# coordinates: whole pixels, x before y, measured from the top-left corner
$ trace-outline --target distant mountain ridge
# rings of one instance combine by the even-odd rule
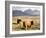
[[[38,10],[36,10],[32,11],[31,9],[28,9],[24,11],[24,12],[20,10],[13,10],[12,13],[13,16],[27,16],[25,15],[30,16],[39,16],[40,15],[40,11]]]

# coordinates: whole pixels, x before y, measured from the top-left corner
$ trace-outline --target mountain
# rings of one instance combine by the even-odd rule
[[[23,12],[26,13],[31,16],[39,16],[40,15],[40,11],[36,10],[35,10],[28,9]]]
[[[30,9],[28,9],[23,12],[29,14],[27,15],[32,15],[33,11]]]
[[[25,12],[18,10],[13,10],[12,12],[13,16],[27,16],[25,15],[30,16],[39,16],[40,15],[40,11],[38,10],[26,9],[28,10],[23,11]]]
[[[40,16],[40,11],[38,10],[34,10],[33,12],[33,16],[34,15]]]
[[[22,16],[27,15],[27,14],[19,10],[13,10],[12,12],[13,16]]]

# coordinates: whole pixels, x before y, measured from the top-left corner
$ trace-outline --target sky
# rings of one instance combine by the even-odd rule
[[[40,10],[39,6],[38,8],[36,7],[37,8],[33,7],[13,7],[12,10],[19,10],[24,11],[28,9],[36,10]]]

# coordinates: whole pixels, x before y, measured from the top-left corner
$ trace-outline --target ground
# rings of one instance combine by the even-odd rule
[[[12,29],[13,31],[17,31],[28,30],[40,30],[40,17],[38,16],[15,16],[13,17],[12,18]],[[17,23],[17,19],[19,19],[19,22],[18,20],[19,23]],[[25,27],[23,23],[23,22],[25,22]],[[20,20],[21,20],[21,21],[20,22]]]

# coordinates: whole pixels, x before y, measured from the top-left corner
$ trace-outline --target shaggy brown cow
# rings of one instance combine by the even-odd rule
[[[31,21],[28,19],[27,19],[23,21],[23,25],[27,31],[28,28],[31,28],[32,24],[33,26],[33,21]]]

